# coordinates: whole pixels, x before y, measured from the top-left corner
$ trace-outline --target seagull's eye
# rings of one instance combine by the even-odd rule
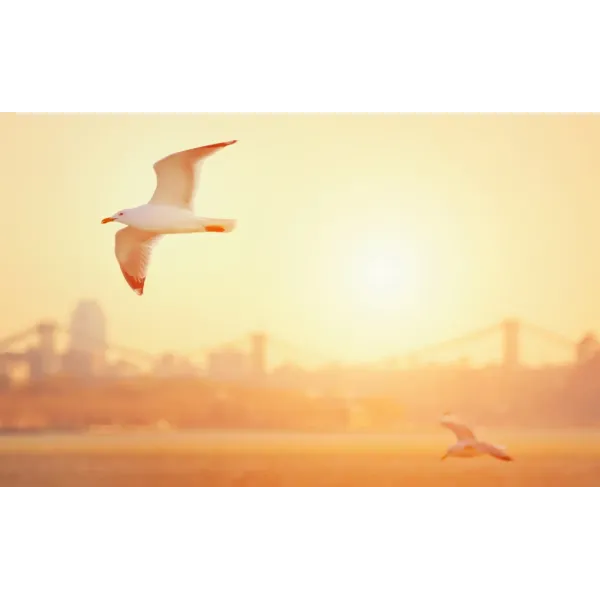
[[[118,216],[123,216],[123,214],[125,213],[122,212],[118,213]]]

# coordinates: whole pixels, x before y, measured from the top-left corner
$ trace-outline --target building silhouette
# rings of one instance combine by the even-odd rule
[[[101,374],[106,368],[107,339],[105,315],[98,303],[92,300],[82,300],[75,308],[70,318],[68,348],[64,358],[64,370],[75,376],[93,376]]]
[[[224,349],[212,352],[208,355],[207,368],[207,372],[208,378],[215,381],[228,382],[240,381],[246,378],[247,374],[247,355],[240,351],[233,349]]]

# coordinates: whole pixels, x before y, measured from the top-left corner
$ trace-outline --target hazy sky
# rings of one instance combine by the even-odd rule
[[[515,315],[574,337],[600,326],[600,167],[600,116],[276,115],[16,115],[0,115],[2,174],[0,178],[3,238],[0,271],[4,285],[0,297],[0,339],[45,317],[65,322],[79,298],[97,298],[107,312],[111,341],[151,350],[189,350],[238,338],[254,328],[265,328],[286,341],[344,360],[363,360],[392,355]],[[120,209],[147,202],[156,186],[152,163],[173,151],[229,139],[240,141],[206,161],[195,209],[202,216],[238,218],[235,233],[174,236],[163,239],[154,251],[143,297],[137,297],[124,282],[113,254],[115,225],[100,225],[100,220]]]

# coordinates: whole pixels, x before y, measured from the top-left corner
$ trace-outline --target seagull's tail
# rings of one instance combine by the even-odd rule
[[[238,221],[231,219],[203,218],[199,219],[201,225],[204,227],[204,231],[209,232],[228,233],[234,230]]]

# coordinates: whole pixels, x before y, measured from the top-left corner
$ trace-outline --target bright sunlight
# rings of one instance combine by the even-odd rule
[[[404,247],[400,244],[388,244],[375,247],[371,247],[362,251],[354,266],[354,286],[358,299],[363,303],[373,307],[398,308],[411,306],[419,300],[421,289],[423,266],[415,249]]]

